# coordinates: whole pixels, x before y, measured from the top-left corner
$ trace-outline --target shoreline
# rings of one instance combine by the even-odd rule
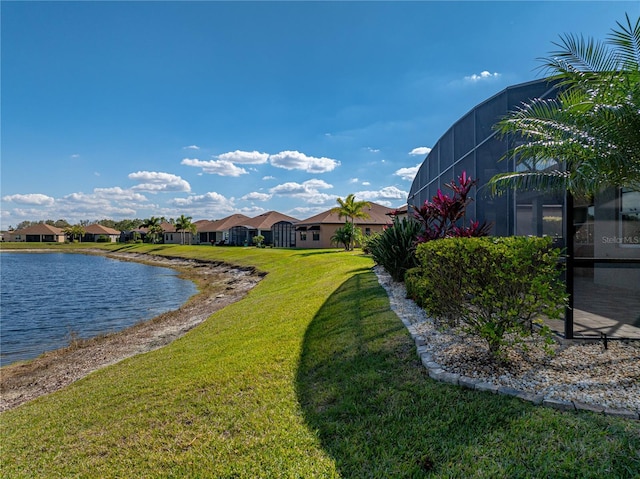
[[[134,261],[162,267],[169,267],[178,271],[180,277],[193,281],[199,290],[176,310],[169,311],[149,320],[140,322],[119,332],[97,336],[89,339],[73,341],[67,347],[47,352],[32,360],[7,365],[0,369],[0,412],[17,407],[38,397],[57,391],[95,371],[141,353],[149,352],[169,344],[209,318],[212,314],[240,299],[265,276],[250,268],[243,268],[219,262],[194,260],[137,253],[114,253],[97,250],[84,250],[79,253],[98,254],[124,261]]]

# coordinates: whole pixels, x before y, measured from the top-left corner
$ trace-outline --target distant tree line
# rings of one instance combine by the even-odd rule
[[[59,228],[64,229],[74,226],[80,226],[84,227],[94,223],[120,231],[129,231],[137,229],[144,225],[148,220],[135,218],[137,219],[125,219],[118,221],[107,219],[103,219],[96,221],[82,220],[73,225],[64,219],[59,219],[55,221],[50,219],[35,221],[21,221],[15,228],[16,230],[39,224],[45,224]],[[177,221],[173,218],[160,217],[158,219],[160,224],[166,222],[175,225]],[[10,226],[9,230],[15,229]]]

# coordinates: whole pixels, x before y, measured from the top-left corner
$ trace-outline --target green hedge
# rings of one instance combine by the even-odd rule
[[[493,355],[500,355],[502,346],[506,344],[505,333],[516,333],[516,339],[537,330],[548,335],[549,331],[541,322],[544,317],[557,319],[563,316],[566,297],[564,285],[561,281],[560,250],[552,248],[551,238],[527,237],[483,237],[479,238],[448,238],[420,244],[415,252],[419,266],[408,271],[405,278],[408,296],[413,299],[433,317],[450,325],[460,323],[468,330],[486,340]],[[533,328],[536,322],[541,328]]]

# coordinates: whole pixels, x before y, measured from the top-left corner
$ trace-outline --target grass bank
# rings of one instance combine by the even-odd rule
[[[533,406],[513,398],[474,392],[430,381],[418,361],[412,341],[399,319],[390,311],[386,296],[371,271],[371,260],[358,254],[332,251],[164,246],[108,245],[106,249],[178,256],[251,265],[269,274],[244,299],[219,312],[185,336],[163,349],[140,355],[93,374],[63,390],[0,415],[2,446],[0,474],[5,477],[142,477],[254,478],[323,477],[637,477],[640,473],[640,423],[586,413],[564,413]]]

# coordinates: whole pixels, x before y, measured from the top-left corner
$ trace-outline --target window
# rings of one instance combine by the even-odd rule
[[[302,241],[306,241],[307,239],[307,232],[305,231],[300,231],[300,240]]]
[[[625,245],[631,245],[640,247],[640,191],[636,191],[628,189],[622,189],[620,197],[620,234],[619,243]]]
[[[365,228],[365,236],[370,236],[371,234],[371,228],[367,228],[369,227]]]
[[[314,231],[312,237],[313,241],[319,241],[320,239],[320,233],[316,231]]]

